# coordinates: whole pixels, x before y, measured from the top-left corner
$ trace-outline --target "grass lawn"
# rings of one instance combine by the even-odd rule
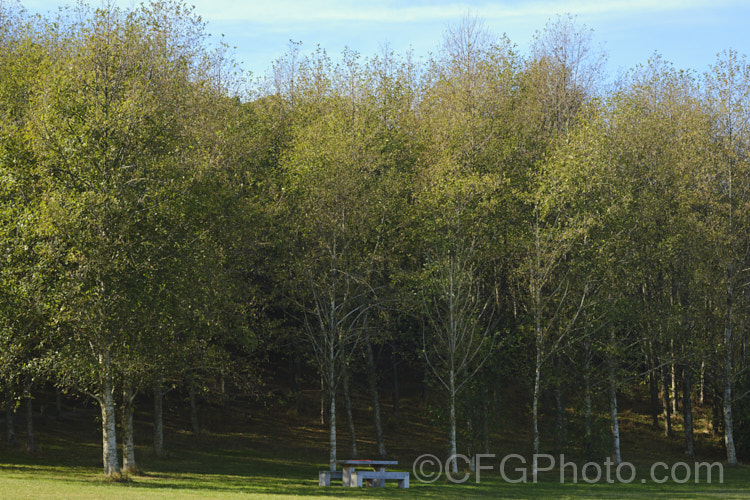
[[[244,498],[291,497],[322,498],[332,497],[399,498],[421,497],[439,499],[472,498],[690,498],[738,499],[750,497],[750,469],[743,467],[725,470],[724,484],[705,484],[661,485],[636,483],[624,485],[596,484],[559,484],[555,474],[535,484],[509,484],[496,477],[484,477],[478,485],[472,480],[464,484],[448,484],[443,480],[429,485],[413,482],[409,490],[401,490],[389,485],[386,489],[344,489],[340,487],[319,488],[314,478],[317,468],[292,461],[287,463],[271,462],[258,458],[247,458],[248,464],[262,470],[242,475],[214,472],[208,473],[186,472],[152,472],[123,483],[110,482],[103,479],[98,468],[77,468],[36,465],[0,466],[0,498]]]
[[[472,477],[464,484],[452,484],[442,477],[432,484],[420,483],[412,474],[410,490],[397,489],[394,482],[384,489],[322,488],[317,486],[317,472],[324,469],[327,456],[327,432],[315,419],[314,414],[298,415],[276,409],[207,409],[202,416],[206,431],[196,438],[188,433],[183,409],[177,403],[166,415],[168,457],[157,458],[150,449],[151,425],[147,411],[136,416],[137,460],[145,472],[120,483],[105,480],[101,471],[100,431],[93,408],[68,413],[63,420],[41,419],[37,424],[38,453],[31,455],[18,449],[10,450],[0,447],[0,498],[277,498],[302,497],[311,499],[336,497],[403,498],[421,497],[439,499],[476,498],[750,498],[750,466],[725,467],[723,485],[714,476],[712,484],[691,482],[656,484],[648,480],[650,464],[657,461],[672,463],[683,460],[679,436],[668,440],[648,426],[646,417],[638,413],[623,414],[623,458],[634,463],[639,475],[632,484],[585,483],[581,480],[575,485],[570,477],[561,485],[558,471],[542,472],[539,483],[507,483],[499,475],[499,463],[505,454],[526,452],[529,442],[526,422],[515,422],[518,428],[492,438],[498,458],[483,459],[483,464],[494,466],[492,471],[483,471],[479,484]],[[399,470],[410,470],[414,459],[424,452],[443,456],[442,432],[432,424],[419,408],[405,406],[400,425],[390,420],[385,427],[390,437],[389,455],[400,462]],[[689,461],[713,462],[722,459],[716,438],[698,434],[698,457]],[[360,457],[375,456],[367,415],[364,408],[359,416]],[[345,458],[348,438],[343,429],[339,442],[341,458]],[[510,478],[520,477],[514,461],[506,469]],[[19,439],[23,440],[22,426],[19,418]]]

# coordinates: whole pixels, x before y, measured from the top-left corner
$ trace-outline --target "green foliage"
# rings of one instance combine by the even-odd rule
[[[362,343],[384,346],[416,373],[429,372],[448,393],[454,415],[474,422],[463,438],[476,441],[480,407],[491,393],[494,405],[510,394],[492,389],[500,383],[530,394],[535,420],[544,391],[565,391],[579,408],[588,395],[601,408],[606,365],[621,391],[663,366],[708,367],[708,385],[735,393],[739,445],[745,447],[746,356],[750,230],[750,84],[750,65],[733,50],[722,54],[709,74],[701,76],[675,68],[658,56],[632,71],[610,90],[602,85],[602,56],[591,44],[590,31],[564,16],[551,21],[533,40],[530,54],[524,58],[507,37],[494,37],[474,18],[450,27],[438,52],[423,63],[387,50],[368,59],[346,49],[337,61],[320,48],[306,55],[295,42],[265,80],[249,90],[224,45],[211,46],[202,18],[180,1],[155,1],[131,10],[80,4],[53,17],[29,17],[17,4],[0,3],[0,383],[12,389],[23,380],[84,392],[103,402],[103,393],[132,385],[138,390],[162,379],[170,387],[192,382],[208,391],[217,378],[230,379],[238,393],[255,391],[260,361],[284,357],[312,362],[334,397],[343,368],[356,372]]]

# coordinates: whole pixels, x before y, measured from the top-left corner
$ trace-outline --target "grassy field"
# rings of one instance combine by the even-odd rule
[[[316,468],[304,462],[272,460],[248,457],[245,462],[251,470],[244,474],[213,472],[200,472],[153,471],[123,483],[105,481],[97,468],[32,465],[0,466],[0,498],[241,498],[294,497],[317,498],[350,496],[369,498],[408,498],[416,496],[435,499],[478,498],[690,498],[738,499],[750,497],[750,471],[746,466],[725,471],[724,484],[708,484],[660,485],[639,483],[623,485],[558,483],[555,472],[544,478],[537,484],[507,484],[496,476],[483,477],[481,483],[449,484],[444,481],[429,485],[413,482],[410,490],[401,490],[391,486],[384,489],[346,489],[334,487],[324,489],[315,485]]]
[[[499,475],[500,460],[506,454],[527,452],[529,440],[524,419],[512,421],[518,427],[493,437],[495,457],[482,462],[493,467],[493,471],[483,471],[478,484],[473,477],[463,484],[452,484],[443,476],[431,484],[420,483],[412,474],[410,490],[401,490],[390,484],[386,489],[321,488],[317,486],[317,471],[325,470],[327,431],[315,421],[314,411],[301,415],[284,408],[208,408],[201,414],[207,431],[196,437],[188,433],[184,409],[178,403],[168,408],[166,442],[169,452],[166,458],[156,457],[150,449],[151,428],[148,413],[139,414],[136,423],[139,441],[137,457],[144,472],[121,482],[106,481],[100,470],[100,437],[95,408],[66,412],[63,419],[45,418],[36,422],[39,451],[33,455],[20,450],[0,449],[0,498],[284,498],[288,497],[321,498],[339,497],[398,498],[424,497],[437,499],[480,498],[750,498],[750,467],[725,468],[723,485],[714,475],[711,485],[703,479],[699,482],[657,484],[649,480],[650,464],[657,461],[671,463],[682,461],[680,436],[665,440],[659,431],[650,428],[644,415],[627,411],[623,416],[623,458],[635,464],[638,474],[633,484],[607,484],[603,479],[596,484],[574,483],[569,475],[561,485],[557,470],[541,473],[539,483],[507,483]],[[399,461],[401,470],[410,470],[415,458],[425,452],[444,456],[441,429],[435,427],[419,406],[405,403],[403,416],[398,420],[387,414],[386,431],[390,437],[389,455]],[[688,462],[721,460],[721,450],[716,439],[705,433],[698,433],[698,457]],[[368,425],[366,404],[359,413],[360,457],[374,456],[375,444],[368,438],[374,434]],[[346,455],[348,436],[343,432],[339,440],[342,458]],[[506,469],[511,479],[520,477],[515,460]],[[565,456],[581,462],[574,447]],[[19,439],[24,437],[19,424]]]

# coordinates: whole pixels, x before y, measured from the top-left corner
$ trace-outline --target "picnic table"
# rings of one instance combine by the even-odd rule
[[[409,472],[386,471],[387,466],[397,465],[398,461],[378,460],[353,460],[339,460],[335,462],[342,466],[342,471],[321,471],[319,474],[319,485],[324,486],[330,486],[330,479],[341,479],[343,487],[360,487],[367,483],[368,486],[385,487],[386,479],[397,480],[399,488],[409,488]]]

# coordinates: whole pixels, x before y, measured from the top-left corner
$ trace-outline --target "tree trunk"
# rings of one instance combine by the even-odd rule
[[[108,476],[119,475],[121,471],[118,460],[116,433],[116,416],[114,396],[114,385],[111,380],[105,379],[103,383],[103,389],[100,400],[102,416],[103,461],[104,473]]]
[[[536,458],[539,454],[540,446],[540,440],[538,423],[539,413],[540,387],[541,369],[541,339],[538,332],[536,343],[536,355],[532,409],[532,447],[533,451],[532,468],[532,476],[535,481],[538,473],[537,462]]]
[[[699,400],[699,404],[702,405],[704,404],[704,395],[705,373],[705,361],[701,361],[700,376],[700,385]]]
[[[123,435],[122,441],[123,455],[123,473],[137,473],[137,467],[135,458],[133,418],[134,410],[133,404],[134,396],[130,383],[125,383],[123,391],[123,405],[121,419],[121,428]]]
[[[333,355],[333,345],[331,342],[331,352],[329,356],[329,363],[328,384],[330,401],[330,405],[328,418],[329,422],[329,431],[330,447],[329,454],[330,470],[335,472],[336,468],[337,452],[336,403],[335,357]]]
[[[648,357],[649,367],[649,381],[650,395],[652,419],[652,425],[655,429],[659,429],[659,408],[658,379],[653,356],[650,352]],[[649,350],[651,350],[651,346],[649,344]]]
[[[668,364],[662,367],[662,381],[663,403],[663,410],[665,421],[665,436],[670,438],[673,434],[671,417],[672,415],[672,409],[670,399],[669,376]]]
[[[543,340],[542,335],[541,316],[542,312],[541,307],[541,292],[539,284],[536,281],[534,272],[532,271],[530,286],[533,295],[534,301],[535,341],[536,350],[532,410],[532,447],[533,451],[532,464],[532,478],[536,482],[538,471],[538,466],[537,457],[540,453],[539,418],[539,403],[541,387],[541,372]],[[541,269],[540,256],[540,242],[538,220],[538,210],[536,214],[535,240],[536,258],[536,270]]]
[[[303,406],[302,393],[300,386],[301,371],[300,360],[299,355],[295,354],[292,367],[294,374],[293,378],[294,382],[293,393],[296,411],[297,415],[301,414],[303,410]]]
[[[556,377],[554,389],[555,411],[554,451],[559,454],[563,449],[565,438],[565,411],[562,382],[562,361],[558,358],[555,364]]]
[[[366,345],[368,381],[373,407],[373,416],[376,434],[378,453],[380,457],[386,457],[386,452],[383,430],[381,419],[378,391],[377,376],[376,376],[374,359],[372,347],[370,340],[369,333],[366,333],[365,343]]]
[[[330,397],[329,424],[330,422],[330,454],[329,458],[330,462],[330,471],[336,471],[337,449],[336,424],[336,401],[335,390],[332,390]]]
[[[483,454],[490,454],[489,447],[489,404],[488,402],[489,394],[486,394],[482,401],[482,432]]]
[[[27,378],[25,393],[26,409],[26,448],[29,453],[35,453],[34,429],[33,422],[33,400],[31,394],[31,385],[30,378]]]
[[[584,370],[584,449],[586,456],[589,460],[593,458],[593,443],[592,420],[591,382],[591,371],[590,346],[587,341],[586,346],[586,354]]]
[[[683,404],[684,426],[686,453],[689,456],[694,456],[694,443],[693,428],[692,405],[691,397],[692,385],[692,373],[689,366],[685,365],[683,367]]]
[[[355,428],[350,394],[349,385],[349,378],[348,367],[344,364],[342,370],[343,392],[348,429],[350,435],[351,459],[357,459],[357,450]]]
[[[727,270],[726,319],[724,345],[725,363],[724,367],[723,394],[724,438],[727,456],[727,460],[730,465],[737,465],[737,460],[733,432],[733,417],[732,413],[733,403],[732,399],[733,379],[733,324],[734,320],[733,309],[734,302],[733,299],[734,290],[733,281],[737,275],[733,272],[734,263],[731,263]],[[731,176],[730,178],[729,188],[730,190],[730,231],[734,234],[733,225],[731,199]]]
[[[614,355],[615,343],[614,329],[610,329],[610,351],[608,355],[609,387],[609,392],[612,432],[613,457],[615,465],[621,464],[620,440],[619,421],[617,399],[617,393]]]
[[[674,362],[674,341],[670,339],[670,344],[671,350],[670,354],[672,361],[670,364],[670,390],[672,409],[672,414],[676,415],[678,410],[677,407],[678,392],[676,380],[676,365]]]
[[[732,353],[731,349],[732,339],[732,329],[730,324],[725,330],[725,362],[724,385],[723,411],[724,417],[724,438],[727,455],[727,460],[730,465],[737,465],[737,458],[734,441],[733,430],[732,401]]]
[[[469,415],[466,422],[467,438],[467,455],[469,458],[469,467],[471,472],[475,472],[475,448],[476,450],[475,441],[473,419],[473,412],[466,412],[470,414]]]
[[[396,357],[395,347],[394,347],[391,354],[392,370],[392,394],[393,414],[397,419],[400,414],[400,396],[399,392],[398,371],[398,365]]]
[[[320,424],[324,427],[326,424],[326,408],[325,410],[326,402],[326,391],[324,379],[323,375],[321,375],[320,386]]]
[[[195,380],[194,376],[190,375],[189,390],[190,414],[190,420],[192,433],[196,436],[200,434],[200,430],[198,413]]]
[[[452,459],[451,469],[454,474],[458,472],[456,455],[457,457],[456,414],[455,402],[456,396],[455,373],[452,367],[449,374],[450,394],[450,432],[449,437],[450,455]]]
[[[159,375],[154,383],[154,437],[153,435],[154,451],[159,458],[165,456],[164,445],[163,418],[163,394],[162,379]]]
[[[6,439],[9,447],[13,448],[17,445],[15,429],[15,400],[13,390],[9,387],[6,392],[6,403],[5,407],[6,419]]]

